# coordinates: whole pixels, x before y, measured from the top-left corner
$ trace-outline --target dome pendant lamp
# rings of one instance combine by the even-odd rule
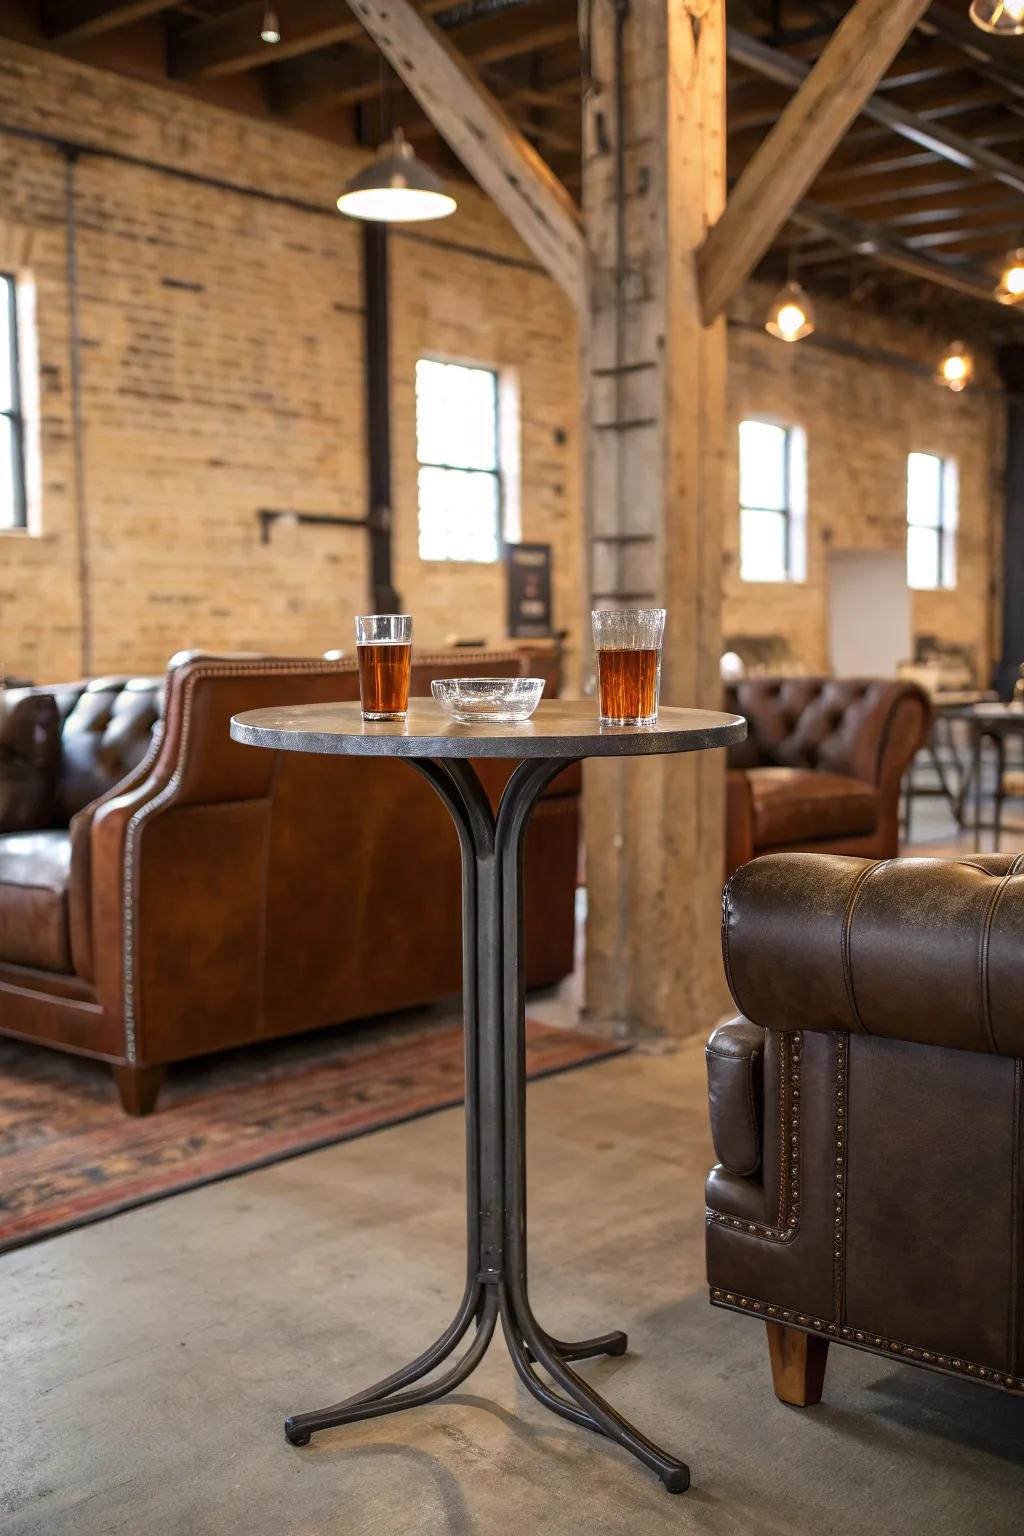
[[[400,129],[396,129],[390,141],[382,145],[375,159],[349,180],[337,201],[338,210],[352,218],[389,223],[437,220],[455,213],[457,204],[440,178],[416,156]]]

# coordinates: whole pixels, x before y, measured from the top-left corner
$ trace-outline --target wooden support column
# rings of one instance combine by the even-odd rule
[[[586,95],[584,131],[584,219],[591,273],[589,319],[582,360],[587,408],[587,491],[591,598],[611,606],[664,606],[668,609],[661,696],[663,704],[720,707],[721,609],[726,336],[724,319],[702,325],[695,256],[723,207],[725,191],[724,0],[633,0],[628,9],[614,0],[592,0],[590,42],[594,86]],[[586,764],[588,922],[586,1003],[595,1014],[657,1032],[684,1034],[709,1030],[727,1002],[718,936],[723,869],[724,759],[717,753]]]

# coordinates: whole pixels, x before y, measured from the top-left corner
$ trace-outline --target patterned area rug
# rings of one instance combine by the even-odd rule
[[[169,1079],[154,1114],[139,1120],[122,1114],[108,1071],[93,1063],[11,1041],[0,1041],[0,1252],[213,1181],[392,1125],[462,1102],[462,1031],[452,1021],[413,1015],[405,1022],[344,1027],[181,1066]],[[627,1047],[527,1021],[527,1070],[534,1079],[615,1055]]]

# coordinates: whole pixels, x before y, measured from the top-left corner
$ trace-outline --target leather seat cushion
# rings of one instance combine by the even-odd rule
[[[871,833],[876,829],[879,815],[879,793],[868,784],[846,776],[799,768],[764,767],[747,770],[753,813],[754,846],[760,849],[837,837]]]
[[[68,974],[72,971],[68,916],[68,889],[70,865],[70,835],[65,830],[0,835],[0,960]]]

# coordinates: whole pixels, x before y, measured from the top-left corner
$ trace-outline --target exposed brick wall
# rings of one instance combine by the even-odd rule
[[[807,431],[808,505],[807,583],[782,585],[743,582],[739,576],[739,519],[727,522],[723,627],[725,634],[780,635],[788,639],[795,659],[812,670],[827,666],[827,560],[830,549],[905,551],[905,460],[910,451],[932,452],[958,461],[959,519],[956,589],[912,594],[913,631],[971,647],[985,680],[997,645],[997,605],[989,598],[1000,517],[1003,405],[985,356],[979,356],[978,388],[955,395],[931,381],[878,361],[865,361],[801,343],[787,345],[759,330],[731,328],[729,385],[733,455],[730,461],[727,494],[730,506],[739,502],[736,432],[743,416],[773,416]],[[934,368],[950,334],[927,335],[909,325],[837,304],[817,304],[816,319],[821,334],[890,352]],[[751,286],[741,302],[742,316],[761,325],[771,302],[772,291]]]
[[[332,211],[336,194],[361,155],[94,69],[0,43],[0,122],[69,137],[317,204],[327,217],[96,156],[82,156],[73,172],[77,213],[86,542],[92,671],[157,669],[180,647],[310,652],[351,644],[351,615],[367,607],[367,546],[362,530],[276,527],[268,546],[259,543],[258,507],[363,515],[366,511],[360,230]],[[555,544],[556,623],[573,619],[577,488],[576,347],[572,310],[488,201],[466,186],[455,218],[392,241],[395,580],[426,644],[454,633],[497,641],[504,635],[504,594],[500,568],[419,561],[416,546],[414,359],[425,351],[498,365],[516,377],[521,395],[522,536]],[[39,679],[73,676],[82,665],[66,256],[66,162],[58,150],[0,135],[0,260],[32,275],[36,288],[42,388],[42,537],[0,536],[0,665]]]
[[[361,515],[366,509],[359,231],[345,221],[179,180],[153,170],[89,156],[76,165],[85,495],[93,670],[158,669],[176,648],[320,650],[350,643],[352,613],[366,606],[366,546],[361,531],[278,528],[262,547],[255,515],[261,505]],[[725,633],[783,634],[808,668],[826,663],[825,563],[828,548],[903,548],[905,454],[915,447],[957,457],[960,477],[959,583],[955,592],[914,594],[915,629],[973,646],[984,670],[992,656],[994,612],[989,596],[998,526],[1001,402],[977,390],[958,397],[894,369],[733,329],[730,334],[729,415],[774,414],[808,431],[810,521],[807,584],[781,587],[739,582],[735,431],[726,494]],[[499,568],[420,562],[417,555],[413,363],[423,352],[497,365],[517,377],[521,402],[523,536],[554,544],[556,623],[578,628],[579,437],[576,332],[570,307],[482,194],[464,186],[455,218],[392,241],[395,580],[425,643],[457,635],[502,638],[504,594]],[[66,262],[66,163],[53,148],[0,135],[0,267],[31,272],[37,289],[42,485],[42,537],[0,536],[0,666],[41,679],[69,677],[82,667]],[[0,122],[69,137],[331,208],[359,152],[36,51],[0,42]],[[861,311],[821,306],[819,329],[931,362],[941,341]],[[759,321],[771,295],[751,288],[741,311]]]

